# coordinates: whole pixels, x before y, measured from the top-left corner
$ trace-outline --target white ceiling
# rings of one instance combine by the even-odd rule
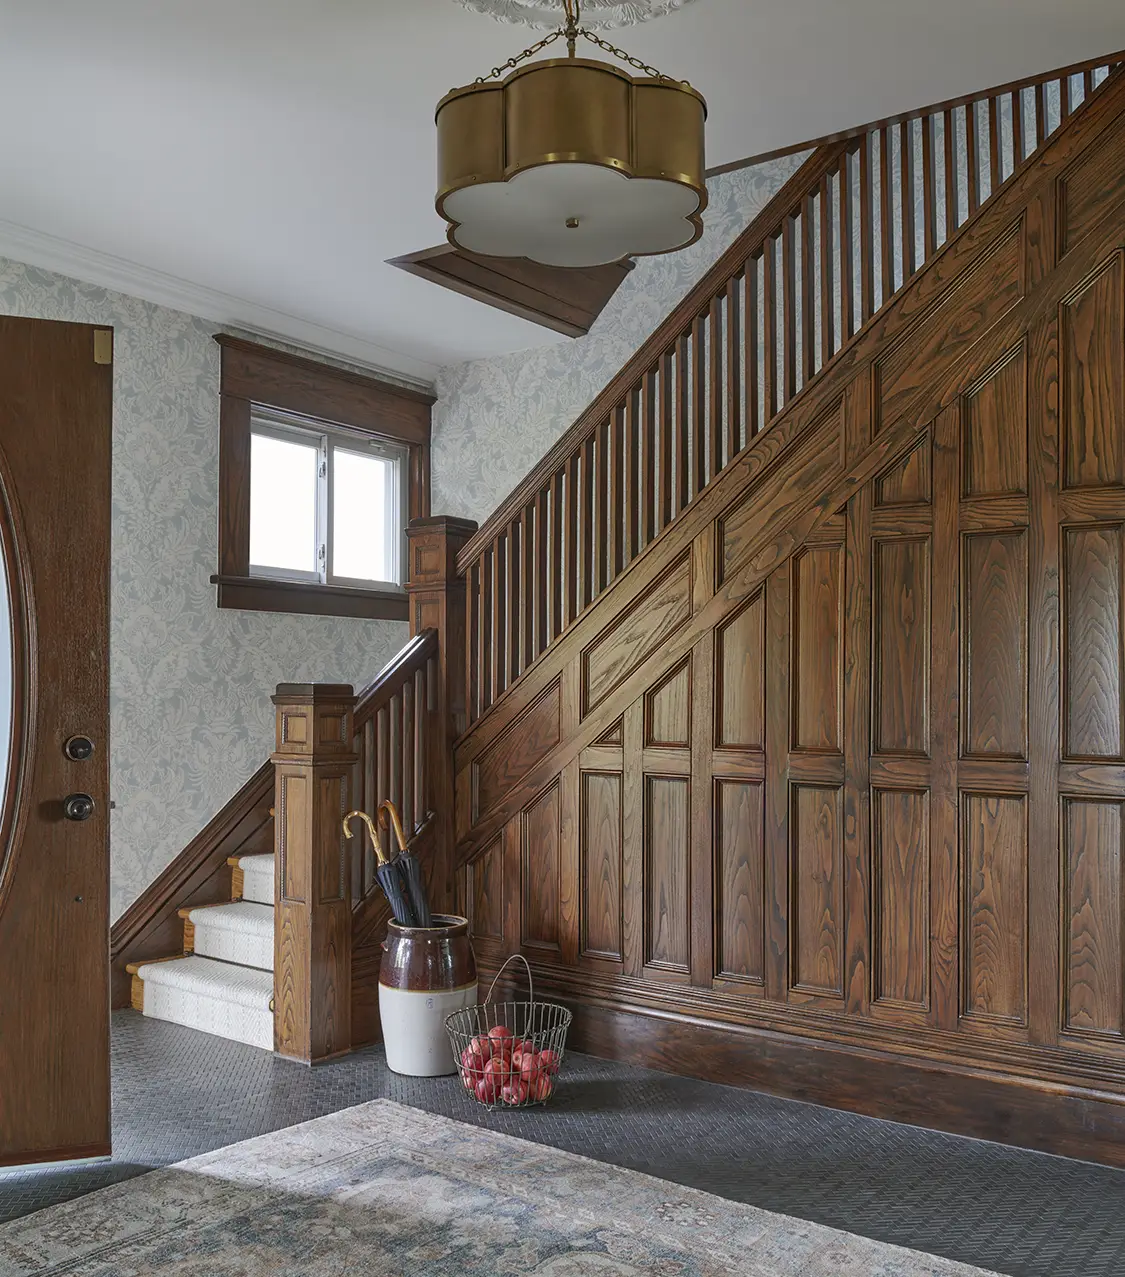
[[[385,259],[440,242],[444,231],[433,209],[433,106],[445,91],[491,69],[531,41],[530,33],[470,12],[447,0],[0,0],[0,252],[179,306],[205,317],[267,330],[427,380],[440,365],[560,340],[551,333],[385,266]],[[613,33],[632,53],[697,85],[709,100],[708,162],[715,165],[1124,47],[1125,8],[1119,0],[701,0],[666,18]]]

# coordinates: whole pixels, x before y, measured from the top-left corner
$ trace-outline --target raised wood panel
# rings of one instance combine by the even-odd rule
[[[645,694],[645,746],[668,747],[687,747],[689,743],[691,710],[691,672],[689,663],[685,662]]]
[[[874,751],[926,755],[929,747],[930,558],[928,538],[875,541],[873,573],[874,666],[872,682],[874,739]]]
[[[873,942],[872,946],[873,994],[875,1001],[910,1007],[925,1007],[929,997],[930,907],[929,796],[926,790],[875,790],[872,794],[872,871],[874,886]]]
[[[476,937],[501,941],[504,935],[503,918],[503,839],[496,839],[469,867],[469,909],[472,934]]]
[[[738,749],[764,749],[764,623],[765,613],[764,590],[759,590],[726,622],[717,629],[715,666],[719,682],[715,702],[716,723],[715,740],[719,747]]]
[[[1027,486],[1027,441],[1028,437],[1027,358],[1026,346],[1022,343],[1008,353],[973,387],[964,395],[962,405],[962,492],[967,497],[1025,493]]]
[[[877,507],[890,507],[908,505],[928,504],[931,496],[930,440],[927,434],[902,458],[896,461],[879,475],[875,482],[875,503]]]
[[[962,798],[962,878],[964,886],[961,963],[963,976],[962,1014],[967,1017],[1021,1025],[1026,1023],[1027,1005],[1028,852],[1026,799],[1021,795],[963,793]]]
[[[581,929],[581,953],[620,959],[623,955],[622,918],[622,777],[620,773],[583,772],[581,778],[580,857],[582,882]]]
[[[623,720],[619,719],[592,743],[597,746],[621,747],[623,738]]]
[[[561,737],[561,700],[560,685],[556,682],[544,691],[472,764],[475,790],[474,816],[478,817],[487,811],[511,789],[513,785],[558,744]]]
[[[715,946],[717,975],[763,986],[765,977],[764,882],[764,785],[761,781],[747,782],[720,779],[715,785],[716,920],[718,929]]]
[[[539,948],[556,949],[560,948],[560,796],[559,785],[555,782],[523,812],[521,847],[522,906],[521,913],[521,942],[525,945]]]
[[[801,992],[837,997],[843,996],[843,961],[844,923],[841,788],[797,784],[792,790],[791,813],[792,858],[791,953],[792,988]]]
[[[1122,294],[1125,287],[1125,254],[1118,252],[1109,259],[1092,279],[1064,301],[1060,309],[1059,342],[1064,475],[1066,487],[1118,487],[1125,482],[1125,305]]]
[[[1070,1032],[1121,1039],[1125,1031],[1125,1008],[1123,1004],[1123,921],[1122,867],[1123,801],[1097,801],[1069,799],[1064,802],[1064,930],[1066,961],[1064,972],[1065,988],[1064,1027]]]
[[[619,683],[683,625],[692,613],[692,579],[690,555],[686,555],[673,565],[607,630],[598,636],[582,655],[584,713],[588,713]]]
[[[1119,759],[1125,747],[1125,728],[1123,724],[1122,577],[1125,566],[1125,528],[1119,524],[1067,528],[1063,540],[1063,568],[1065,584],[1063,627],[1063,653],[1066,757]]]
[[[1027,754],[1027,633],[1028,593],[1026,532],[1022,531],[975,533],[963,537],[963,700],[964,750],[967,755],[1021,758]]]
[[[1121,199],[1121,175],[1125,170],[1125,131],[1115,129],[1084,151],[1059,180],[1058,217],[1060,253],[1065,253],[1096,225],[1097,221],[1115,206],[1119,208]]]
[[[794,560],[793,575],[794,580],[792,630],[793,709],[793,745],[796,749],[838,753],[841,747],[842,693],[843,550],[837,547],[813,546],[800,551]]]
[[[690,960],[688,898],[690,783],[687,778],[647,775],[645,779],[644,832],[645,858],[644,892],[645,896],[645,959],[648,964],[687,972]]]

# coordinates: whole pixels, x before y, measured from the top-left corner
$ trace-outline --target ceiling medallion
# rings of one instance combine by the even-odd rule
[[[583,7],[586,23],[591,29],[605,30],[629,26],[665,15],[689,4],[693,0],[585,0]],[[544,0],[457,0],[462,6],[472,11],[488,15],[501,22],[521,24],[533,28],[549,30],[557,26],[558,5]]]
[[[463,250],[487,256],[524,257],[549,266],[582,268],[681,249],[700,238],[707,197],[704,156],[705,100],[685,82],[673,80],[611,45],[581,23],[580,0],[562,0],[566,24],[469,86],[450,91],[437,106],[438,158],[437,212],[448,222],[448,240]],[[604,61],[577,57],[579,39],[627,63],[639,76]],[[560,39],[566,41],[568,57],[527,61]]]

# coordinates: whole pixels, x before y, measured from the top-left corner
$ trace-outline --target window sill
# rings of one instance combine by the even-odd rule
[[[409,619],[409,602],[405,592],[396,590],[370,590],[332,585],[281,581],[260,577],[224,575],[212,575],[210,581],[218,587],[217,605],[221,608],[326,616],[405,621]]]

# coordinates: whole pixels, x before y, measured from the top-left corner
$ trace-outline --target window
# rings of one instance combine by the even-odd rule
[[[406,527],[409,519],[428,516],[430,395],[222,335],[222,413],[220,429],[219,571],[214,577],[220,607],[406,619]]]

